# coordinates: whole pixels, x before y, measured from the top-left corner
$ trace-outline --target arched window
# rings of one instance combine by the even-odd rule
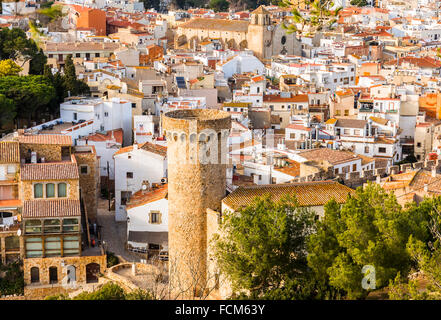
[[[67,187],[66,183],[59,183],[57,187],[58,187],[58,197],[66,197],[67,195]]]
[[[38,283],[40,281],[39,278],[39,268],[37,267],[33,267],[30,269],[31,277],[31,283]]]
[[[34,185],[34,198],[43,198],[43,184],[39,183],[38,183]]]
[[[51,198],[55,197],[55,185],[53,183],[49,183],[47,184],[46,185],[46,198]]]

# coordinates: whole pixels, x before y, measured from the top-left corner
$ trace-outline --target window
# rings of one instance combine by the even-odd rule
[[[369,147],[370,146],[365,146],[364,151],[365,153],[369,153],[370,152]]]
[[[77,120],[77,113],[73,113],[73,116],[74,120]]]
[[[80,168],[80,173],[83,174],[88,174],[88,166],[86,165],[81,165]]]
[[[78,232],[79,230],[79,220],[76,218],[65,218],[67,219],[63,219],[63,232]]]
[[[104,116],[107,117],[108,117],[108,112],[104,112]]]
[[[100,57],[100,53],[95,53],[95,57]]]
[[[38,257],[42,257],[43,253],[42,238],[38,237],[31,237],[33,238],[28,238],[27,237],[25,246],[26,248],[26,256],[27,258]]]
[[[357,165],[355,164],[353,164],[352,172],[353,170],[353,172],[357,170]]]
[[[41,233],[42,229],[41,220],[35,219],[31,219],[33,220],[29,220],[25,221],[25,232],[26,234],[37,233]]]
[[[49,268],[49,280],[50,284],[54,284],[58,283],[58,274],[57,267],[53,266],[52,266],[50,267]]]
[[[281,40],[281,44],[284,45],[286,42],[286,36],[282,36]]]
[[[128,179],[132,179],[133,177],[133,172],[128,172],[127,171],[126,176]]]
[[[354,130],[354,135],[360,135],[361,131],[359,130]]]
[[[344,110],[344,114],[345,116],[349,116],[349,110],[345,109],[347,110]]]
[[[59,233],[60,231],[60,220],[58,219],[47,219],[45,220],[44,221],[44,233]]]
[[[58,188],[57,193],[58,191],[58,195],[59,199],[61,197],[66,197],[67,195],[67,187],[66,183],[59,183],[57,187]]]
[[[39,183],[38,183],[34,185],[34,198],[43,198],[43,184]]]
[[[386,153],[386,148],[384,147],[379,147],[379,153]]]
[[[132,108],[136,108],[136,103],[132,103]]]
[[[350,134],[350,130],[348,129],[344,129],[344,133],[345,135],[349,135]]]
[[[337,174],[339,173],[339,169],[337,167],[334,171],[334,174],[338,175]]]
[[[290,137],[291,139],[295,139],[295,133],[290,133]]]
[[[45,257],[48,257],[61,256],[61,238],[59,237],[46,237],[44,243],[45,253]]]
[[[418,142],[417,145],[417,147],[421,147],[421,142]]]
[[[80,53],[76,53],[76,57],[79,58],[80,58]]]
[[[46,185],[46,198],[54,198],[55,196],[55,185],[53,183],[49,183],[47,184]]]
[[[160,224],[161,222],[161,213],[158,211],[150,211],[150,223],[153,224]]]
[[[10,236],[5,238],[5,247],[6,251],[10,250],[14,251],[15,250],[19,250],[20,248],[20,241],[18,236]]]
[[[39,268],[37,267],[31,267],[30,271],[31,277],[31,283],[39,283],[40,279],[39,281]]]
[[[67,256],[78,255],[80,251],[79,236],[65,236],[63,239],[63,256]]]

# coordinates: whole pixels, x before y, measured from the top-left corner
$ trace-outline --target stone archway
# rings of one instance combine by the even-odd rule
[[[240,42],[239,45],[240,50],[244,50],[248,48],[248,45],[247,40],[244,40]]]
[[[31,283],[38,283],[40,282],[39,269],[38,267],[31,267],[30,271],[31,279]]]
[[[189,48],[195,50],[196,50],[197,47],[199,43],[200,42],[198,37],[197,36],[193,36],[189,41]]]
[[[186,35],[181,35],[176,39],[176,43],[178,47],[179,47],[183,46],[187,44],[188,40]]]
[[[94,283],[98,282],[98,276],[100,272],[100,265],[96,263],[90,263],[86,265],[86,283]]]
[[[237,47],[236,45],[236,41],[234,39],[230,39],[226,41],[227,48],[230,49],[236,49]]]

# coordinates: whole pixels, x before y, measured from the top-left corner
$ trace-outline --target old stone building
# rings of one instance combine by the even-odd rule
[[[63,291],[71,284],[79,285],[98,281],[98,274],[106,269],[106,255],[101,247],[89,247],[89,241],[87,212],[96,213],[97,188],[99,181],[98,160],[95,152],[90,152],[91,146],[77,147],[73,154],[71,137],[57,134],[28,134],[21,131],[9,136],[0,143],[0,250],[2,263],[13,261],[19,258],[23,259],[25,294],[32,296],[37,293],[46,294]],[[82,206],[80,200],[86,198],[81,196],[80,189],[87,198],[87,205]],[[80,179],[80,174],[85,172],[81,166],[87,165],[87,172]]]
[[[273,22],[271,18],[271,14],[262,6],[252,12],[250,21],[218,19],[196,18],[182,24],[178,26],[175,41],[175,47],[197,49],[198,45],[211,39],[218,39],[225,48],[240,50],[251,49],[259,59],[268,59],[277,54],[292,54],[299,55],[301,50],[301,46],[294,34],[289,35],[282,27],[282,24]]]
[[[231,125],[231,119],[228,112],[215,110],[195,109],[193,110],[179,110],[166,113],[163,118],[163,130],[165,131],[168,143],[167,154],[168,159],[169,243],[169,262],[170,284],[172,290],[180,290],[184,287],[189,288],[192,293],[199,294],[200,289],[205,289],[207,270],[207,220],[206,209],[221,210],[221,201],[226,193],[226,161],[222,157],[226,152],[226,143]],[[201,160],[205,154],[211,161]]]
[[[79,178],[80,196],[84,204],[87,217],[92,223],[96,222],[97,214],[98,199],[101,188],[100,187],[100,179],[99,160],[96,153],[95,147],[92,145],[87,145],[83,146],[76,146],[74,149],[74,155],[79,173]]]

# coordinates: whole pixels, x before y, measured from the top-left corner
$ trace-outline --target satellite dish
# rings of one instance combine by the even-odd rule
[[[146,190],[147,189],[147,185],[145,184],[142,185],[142,190]]]
[[[20,237],[22,233],[20,228],[19,230],[18,228],[17,232],[17,236],[19,236]]]

